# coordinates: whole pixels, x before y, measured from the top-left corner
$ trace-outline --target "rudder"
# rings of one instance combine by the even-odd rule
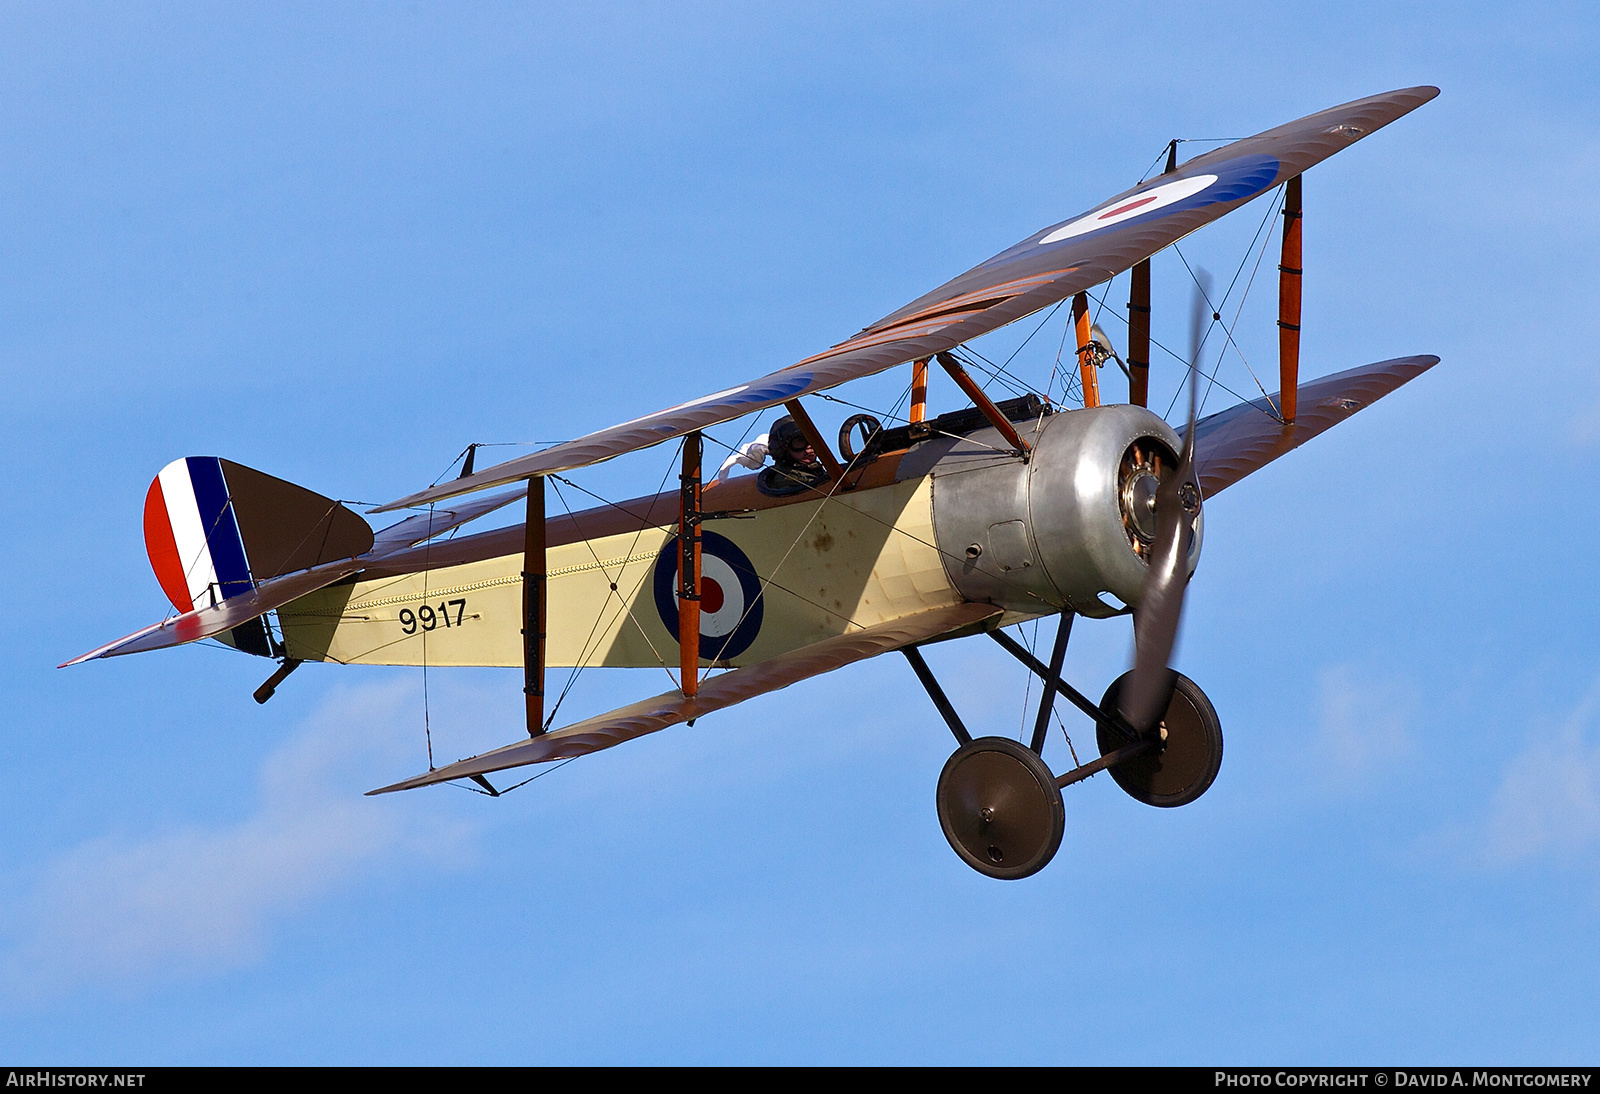
[[[216,457],[187,457],[171,462],[156,476],[147,493],[144,512],[145,541],[152,568],[168,599],[181,613],[212,606],[253,591],[260,582],[331,561],[363,555],[373,547],[373,531],[364,519],[332,499],[237,463]],[[265,625],[258,620],[230,632],[234,645],[251,653],[272,655],[272,643]]]

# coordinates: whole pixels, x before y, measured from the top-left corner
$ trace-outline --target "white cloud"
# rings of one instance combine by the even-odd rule
[[[1337,665],[1324,669],[1320,675],[1318,760],[1332,782],[1345,785],[1366,780],[1378,772],[1391,768],[1394,760],[1412,750],[1412,741],[1406,726],[1416,709],[1416,694],[1396,681],[1362,676],[1350,665]]]
[[[1483,855],[1492,864],[1502,865],[1542,857],[1573,860],[1600,845],[1600,733],[1596,732],[1596,715],[1600,710],[1600,679],[1559,729],[1535,736],[1523,752],[1511,761],[1491,803]]]
[[[263,767],[255,812],[239,822],[217,827],[190,826],[137,838],[107,837],[84,842],[53,861],[8,909],[12,935],[0,962],[0,975],[15,998],[57,994],[82,984],[216,974],[261,959],[275,921],[379,864],[411,857],[459,857],[472,834],[460,825],[441,824],[436,809],[361,797],[378,772],[390,772],[416,751],[415,742],[395,729],[415,720],[416,688],[403,681],[337,691]]]
[[[1574,443],[1581,447],[1590,447],[1600,441],[1600,398],[1596,398],[1585,410],[1577,415],[1569,424],[1568,431]]]

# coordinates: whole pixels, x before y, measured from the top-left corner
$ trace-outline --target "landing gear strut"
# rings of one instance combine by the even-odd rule
[[[1148,805],[1171,808],[1195,801],[1211,786],[1220,768],[1223,747],[1220,721],[1210,701],[1193,681],[1175,672],[1173,697],[1156,729],[1140,737],[1118,713],[1117,699],[1131,672],[1114,681],[1098,705],[1061,679],[1060,670],[1073,616],[1063,614],[1048,667],[1003,631],[991,631],[990,636],[1038,676],[1046,686],[1031,746],[1003,737],[972,738],[916,648],[903,650],[959,745],[942,770],[935,795],[941,828],[957,855],[977,872],[1006,881],[1037,874],[1057,853],[1065,828],[1061,789],[1105,769],[1127,794]],[[1100,757],[1056,777],[1041,757],[1050,711],[1057,695],[1064,696],[1095,722]]]

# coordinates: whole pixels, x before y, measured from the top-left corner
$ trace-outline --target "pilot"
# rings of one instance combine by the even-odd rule
[[[704,488],[708,490],[728,480],[736,466],[758,472],[764,465],[768,455],[769,435],[765,433],[734,452],[725,459],[716,475]]]
[[[775,466],[763,470],[757,478],[757,487],[762,493],[771,496],[789,496],[818,486],[827,481],[827,472],[804,433],[791,417],[785,416],[774,423],[768,434],[768,452]]]

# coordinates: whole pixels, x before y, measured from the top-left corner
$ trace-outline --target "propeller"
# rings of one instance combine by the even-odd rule
[[[1135,665],[1117,698],[1118,713],[1141,737],[1154,730],[1171,704],[1176,675],[1169,666],[1178,631],[1189,573],[1189,560],[1201,499],[1194,459],[1198,365],[1204,324],[1208,312],[1209,274],[1200,269],[1191,308],[1188,423],[1178,468],[1160,483],[1155,498],[1156,534],[1148,558],[1148,570],[1140,603],[1134,615]]]

